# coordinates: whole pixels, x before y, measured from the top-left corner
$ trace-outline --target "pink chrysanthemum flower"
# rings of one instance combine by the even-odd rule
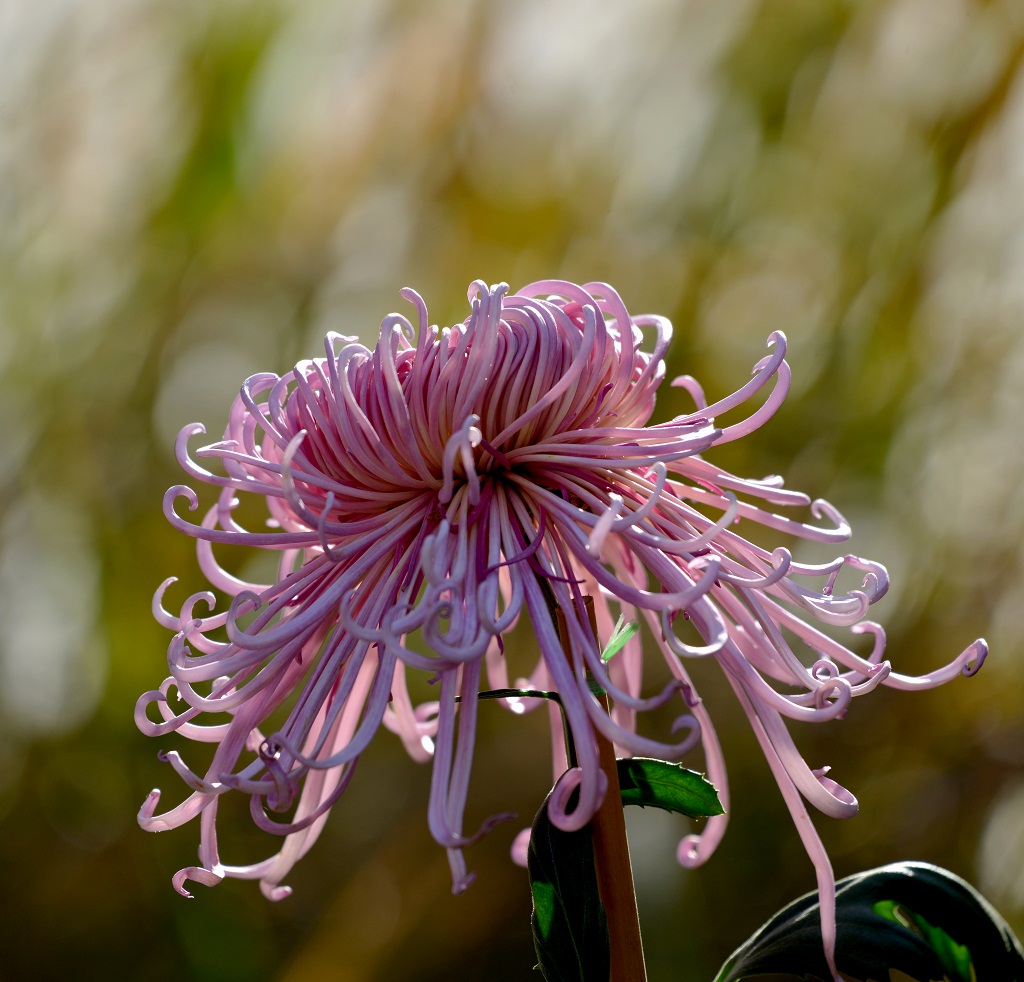
[[[401,737],[413,758],[433,761],[428,825],[449,854],[457,890],[469,882],[460,849],[478,837],[462,830],[482,672],[492,688],[508,687],[502,637],[526,609],[542,656],[524,687],[558,691],[579,764],[562,778],[550,812],[555,823],[569,830],[589,821],[606,791],[594,733],[602,733],[624,753],[678,759],[701,742],[708,774],[728,806],[726,771],[714,729],[687,671],[689,658],[716,659],[737,694],[818,870],[824,911],[829,909],[833,875],[803,802],[837,818],[855,813],[856,798],[801,758],[784,720],[824,721],[844,716],[851,699],[881,685],[924,688],[977,669],[986,652],[981,641],[934,675],[912,680],[889,671],[881,627],[862,618],[888,586],[884,567],[848,554],[824,565],[800,564],[783,545],[768,553],[741,533],[752,522],[787,538],[842,543],[851,530],[832,505],[783,488],[781,479],[742,480],[703,460],[702,452],[751,433],[772,416],[788,392],[784,335],[775,332],[746,386],[710,406],[692,378],[676,379],[695,401],[695,412],[649,426],[672,326],[661,316],[630,317],[618,295],[606,284],[544,281],[509,295],[505,285],[472,284],[468,320],[452,328],[430,327],[423,299],[406,289],[418,325],[396,313],[386,318],[372,350],[351,337],[328,334],[325,357],[300,363],[286,375],[259,374],[242,385],[222,440],[196,451],[196,459],[219,461],[219,471],[206,470],[188,452],[201,424],[182,429],[176,455],[191,477],[221,490],[198,526],[175,512],[177,498],[197,509],[196,493],[184,485],[168,489],[164,510],[173,525],[197,539],[199,563],[213,589],[233,599],[217,613],[214,593],[195,594],[174,615],[163,608],[164,583],[154,603],[157,619],[173,631],[167,680],[140,698],[136,717],[142,731],[217,744],[206,774],[194,773],[174,751],[165,755],[193,793],[168,812],[157,813],[159,791],[152,792],[139,814],[144,828],[162,831],[201,816],[200,866],[181,870],[173,882],[183,894],[188,878],[211,885],[225,876],[256,878],[272,899],[288,893],[280,881],[311,845],[381,723]],[[256,825],[284,835],[282,848],[266,861],[243,867],[222,864],[216,841],[217,802],[229,790],[248,794]],[[639,634],[605,664],[601,654],[617,615],[645,620],[674,681],[645,696]],[[227,572],[214,556],[214,544],[251,546],[280,555],[275,582],[251,583]],[[637,735],[637,714],[679,698],[682,712],[665,740]],[[707,858],[724,831],[724,815],[680,843],[679,861],[690,866]],[[242,492],[262,496],[270,515],[266,531],[248,531],[233,515]],[[813,625],[817,621],[872,635],[873,650],[861,656]],[[413,707],[405,679],[410,668],[437,679],[437,701]],[[715,422],[775,382],[768,397],[744,419],[722,428]],[[834,588],[844,567],[857,573],[858,587],[842,594]],[[815,524],[775,513],[808,507]],[[554,608],[566,617],[569,644],[562,647]],[[583,597],[592,597],[599,637],[590,628]],[[611,714],[593,693],[593,681],[611,695]],[[293,812],[285,825],[270,820],[265,809]],[[416,652],[406,641],[417,633],[429,653]],[[531,709],[539,700],[508,701],[511,709]],[[566,768],[556,746],[555,775]]]

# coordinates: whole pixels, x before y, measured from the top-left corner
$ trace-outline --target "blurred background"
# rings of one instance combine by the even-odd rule
[[[789,486],[829,499],[854,523],[853,551],[887,564],[894,588],[874,613],[887,627],[896,669],[919,674],[948,661],[980,634],[994,649],[981,674],[920,695],[880,690],[829,727],[793,727],[799,747],[860,797],[862,814],[848,822],[816,820],[839,876],[902,858],[936,861],[969,879],[1024,933],[1024,82],[1024,6],[1015,0],[634,0],[344,0],[14,0],[0,5],[0,686],[0,862],[7,901],[0,937],[0,978],[303,981],[530,979],[529,885],[507,856],[514,827],[502,826],[468,854],[479,879],[466,896],[452,897],[445,858],[426,832],[427,769],[409,762],[391,734],[381,733],[314,850],[292,873],[293,897],[271,905],[252,883],[229,881],[186,902],[171,890],[171,873],[195,861],[198,827],[148,836],[134,816],[152,786],[178,801],[182,786],[131,721],[135,698],[164,678],[167,634],[150,619],[150,596],[166,575],[200,589],[192,544],[162,519],[161,492],[183,478],[172,456],[177,429],[198,419],[216,436],[242,379],[318,355],[327,329],[372,338],[405,284],[418,288],[441,324],[463,319],[468,281],[609,280],[634,312],[663,312],[676,324],[668,374],[694,373],[712,399],[740,386],[775,328],[789,334],[794,392],[770,425],[712,458],[746,476],[784,473]],[[706,867],[687,873],[673,859],[685,822],[659,813],[629,815],[650,980],[706,980],[734,947],[782,904],[814,886],[813,872],[744,718],[709,664],[696,679],[722,733],[733,779],[732,827]],[[484,708],[469,821],[511,805],[527,823],[550,784],[544,721]],[[221,826],[226,859],[269,853],[241,811]],[[666,388],[658,417],[679,411]]]

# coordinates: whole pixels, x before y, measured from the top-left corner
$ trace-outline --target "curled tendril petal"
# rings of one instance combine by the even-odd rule
[[[977,673],[988,656],[988,645],[984,638],[978,639],[961,652],[951,663],[937,670],[918,677],[907,676],[892,671],[882,683],[886,686],[902,690],[921,689],[929,689],[945,683],[960,675],[970,677]]]
[[[981,668],[988,655],[989,649],[987,643],[984,639],[978,639],[963,652],[957,660],[961,665],[961,674],[966,677],[970,677],[976,674]]]
[[[679,759],[696,747],[700,740],[700,727],[691,727],[688,723],[689,716],[679,717],[673,722],[670,734],[675,735],[679,728],[687,727],[688,731],[684,739],[673,743],[645,738],[618,725],[594,696],[590,694],[584,705],[595,728],[610,742],[626,749],[630,756],[651,756],[656,754],[671,760]]]
[[[472,450],[480,444],[482,435],[477,425],[479,418],[476,414],[470,414],[463,422],[460,428],[454,432],[445,445],[442,460],[443,482],[437,498],[443,505],[451,501],[454,493],[455,472],[454,467],[457,457],[463,468],[463,475],[467,483],[470,502],[475,505],[479,501],[480,487]]]
[[[791,372],[788,365],[784,360],[785,348],[785,339],[781,332],[776,333],[780,350],[777,354],[764,359],[755,367],[755,371],[762,367],[768,372],[774,370],[777,374],[776,386],[760,409],[742,422],[725,428],[715,444],[720,444],[732,441],[748,435],[769,420],[777,411],[787,397],[791,382]],[[709,416],[713,411],[713,407],[707,410]]]
[[[611,528],[617,533],[632,527],[638,527],[656,507],[662,497],[667,482],[667,469],[665,463],[659,460],[654,462],[651,469],[655,476],[654,487],[642,505],[634,511],[620,518],[613,520]]]
[[[834,506],[824,499],[815,499],[811,504],[811,514],[816,519],[826,519],[833,523],[835,534],[845,540],[852,536],[852,528],[840,512]],[[846,557],[848,562],[855,557]]]
[[[811,674],[813,678],[821,682],[837,678],[840,673],[838,666],[831,659],[824,657],[815,662],[811,667]]]
[[[527,868],[528,862],[528,852],[532,829],[528,828],[523,828],[515,837],[510,848],[510,858],[514,864],[523,868]]]
[[[208,887],[215,886],[225,878],[225,869],[219,866],[213,869],[207,869],[203,867],[188,867],[178,871],[172,878],[173,887],[180,894],[186,898],[193,899],[193,895],[185,885],[188,881],[196,882]]]
[[[773,571],[763,576],[749,578],[732,574],[724,571],[719,573],[719,580],[747,590],[765,590],[779,582],[787,576],[792,565],[792,555],[785,547],[778,547],[772,554]]]
[[[194,790],[213,795],[219,794],[223,786],[218,783],[211,783],[206,781],[194,772],[186,765],[177,751],[162,751],[157,755],[161,761],[169,763],[186,784]]]
[[[573,797],[582,787],[585,776],[582,768],[574,767],[566,770],[558,780],[553,788],[549,802],[549,818],[556,827],[567,832],[576,831],[584,826],[590,820],[585,811],[572,801]],[[603,773],[598,772],[597,779],[598,783],[597,798],[602,801],[607,790],[607,779]]]
[[[168,577],[159,586],[153,598],[151,607],[154,619],[162,626],[176,632],[180,630],[180,620],[165,609],[163,605],[163,597],[170,586],[177,582],[178,577]]]
[[[418,762],[423,763],[429,761],[433,754],[433,741],[437,731],[438,702],[422,703],[418,706],[413,706],[406,682],[405,664],[398,660],[391,690],[391,698],[382,720],[385,726],[400,737],[409,755]]]
[[[779,384],[784,386],[783,399],[788,388],[788,366],[785,361],[787,342],[785,334],[776,330],[768,337],[767,346],[772,349],[771,353],[757,362],[751,371],[752,379],[735,392],[711,405],[699,408],[701,416],[713,419],[743,404],[760,391],[774,377],[779,374]],[[757,420],[759,426],[775,412],[775,407],[765,416],[763,406],[752,414],[749,420],[736,426],[744,429],[750,420]],[[782,366],[786,366],[786,375],[781,375]],[[720,437],[715,443],[729,442]],[[737,427],[730,427],[730,431],[736,431]],[[756,429],[757,425],[749,428]]]
[[[730,790],[723,752],[707,709],[693,692],[686,700],[700,728],[707,769],[707,777],[717,790],[723,814],[709,817],[700,833],[685,835],[678,844],[676,858],[680,865],[689,869],[696,868],[709,859],[723,838],[728,825],[730,813]]]
[[[813,693],[815,707],[819,710],[831,710],[834,718],[842,718],[845,714],[853,696],[852,686],[845,678],[836,677],[826,680],[822,680]]]
[[[159,690],[150,690],[142,694],[136,702],[134,717],[137,727],[148,736],[164,736],[182,729],[193,719],[199,715],[200,710],[190,706],[180,714],[174,714],[168,704],[167,693],[168,687],[178,685],[173,677],[168,677]],[[148,706],[158,704],[163,718],[162,722],[156,723],[148,717]],[[192,740],[197,738],[194,733],[190,733]]]
[[[216,608],[216,598],[211,591],[202,591],[191,595],[183,602],[178,618],[178,624],[183,630],[186,635],[189,630],[199,630],[203,625],[203,617],[196,615],[195,608],[200,603],[205,604],[208,612],[213,612]]]
[[[281,882],[310,847],[353,775],[354,763],[382,724],[433,771],[427,821],[448,857],[457,890],[471,882],[461,850],[504,814],[467,836],[463,829],[481,671],[500,689],[509,687],[504,636],[527,611],[540,655],[519,684],[559,695],[552,717],[553,823],[569,830],[589,822],[607,789],[596,755],[599,734],[627,752],[674,758],[702,745],[708,774],[728,809],[728,777],[711,718],[688,673],[721,667],[756,734],[818,873],[826,940],[831,868],[807,817],[805,802],[834,817],[853,814],[857,800],[822,770],[808,768],[786,728],[788,718],[825,723],[880,685],[923,689],[978,670],[988,650],[980,639],[947,666],[915,679],[892,671],[881,627],[863,618],[889,587],[885,567],[848,553],[821,565],[798,562],[793,542],[841,543],[851,537],[850,525],[833,505],[784,486],[781,477],[742,478],[703,458],[721,444],[750,436],[777,411],[792,384],[784,335],[776,331],[742,387],[712,402],[688,375],[673,380],[692,397],[695,411],[651,424],[673,327],[658,315],[634,317],[608,284],[544,280],[511,294],[506,285],[471,284],[467,320],[447,328],[431,326],[422,296],[403,289],[413,315],[389,314],[371,347],[351,335],[327,334],[322,357],[302,361],[283,375],[260,373],[243,383],[221,438],[190,452],[202,424],[183,427],[174,448],[189,481],[215,495],[193,522],[201,496],[183,483],[167,490],[162,507],[171,526],[196,540],[198,564],[211,589],[189,595],[176,614],[166,600],[173,577],[157,588],[152,615],[170,633],[167,680],[138,699],[135,722],[144,733],[215,744],[213,760],[204,774],[189,768],[175,749],[163,755],[191,794],[160,815],[158,792],[146,799],[138,821],[154,832],[200,818],[200,865],[180,871],[174,886],[232,877],[258,880],[265,895],[276,900],[290,892]],[[250,866],[221,863],[216,843],[217,804],[223,794],[250,796],[254,824],[281,837],[276,854]],[[690,866],[707,859],[725,832],[727,818],[718,815],[679,845],[679,861]],[[265,551],[277,570],[256,584],[226,552],[232,546]],[[638,717],[676,697],[685,707],[665,732],[637,735]],[[619,616],[646,624],[605,664],[601,650]],[[665,660],[673,682],[655,687],[644,676],[652,649]],[[439,684],[432,698],[415,703],[406,676],[414,671]],[[266,527],[248,527],[247,494],[266,504]],[[510,696],[501,705],[518,716],[541,701]],[[576,758],[567,770],[561,710]],[[611,695],[611,712],[592,695],[593,682]],[[553,623],[556,608],[567,621],[567,646]],[[598,631],[590,628],[584,595],[590,597]]]
[[[647,712],[660,708],[672,700],[684,685],[679,680],[673,679],[664,684],[662,688],[649,697],[637,697],[615,683],[610,672],[596,655],[596,649],[588,649],[582,652],[586,669],[595,683],[612,699],[619,708],[631,710],[635,712]],[[662,745],[659,749],[664,750],[666,746]]]
[[[140,809],[137,817],[141,827],[148,831],[163,831],[175,828],[196,817],[213,802],[214,797],[200,792],[195,792],[177,806],[163,813],[157,813],[161,796],[160,789],[154,789],[149,794]]]
[[[707,407],[707,401],[702,387],[698,381],[693,377],[689,375],[681,375],[674,378],[670,384],[675,388],[682,388],[690,395],[694,402],[697,411],[703,413]]]
[[[281,749],[276,738],[270,738],[261,744],[258,755],[271,784],[264,796],[269,807],[274,811],[283,812],[289,809],[295,797],[296,789],[292,784],[287,773],[281,762]]]
[[[206,435],[206,429],[204,425],[197,422],[185,426],[180,430],[175,443],[175,456],[185,471],[193,477],[204,481],[209,480],[214,482],[219,481],[218,476],[195,463],[190,456],[188,449],[188,444],[192,437]]]
[[[335,507],[336,499],[333,491],[329,491],[326,498],[323,508],[318,517],[317,529],[323,551],[329,560],[333,563],[337,563],[342,561],[342,557],[337,554],[330,544],[327,537],[326,527],[327,517]]]
[[[604,541],[608,534],[613,528],[616,520],[623,510],[623,500],[621,496],[616,494],[611,494],[609,505],[596,521],[588,539],[586,547],[589,554],[596,558],[600,558]]]
[[[260,884],[261,890],[268,900],[275,902],[285,899],[293,893],[292,887],[285,885],[275,885],[261,880]]]
[[[652,546],[662,553],[685,558],[697,557],[716,542],[719,538],[737,519],[739,504],[736,495],[728,491],[723,497],[726,501],[727,505],[721,516],[714,522],[707,522],[699,513],[687,514],[686,518],[687,524],[695,520],[698,525],[706,525],[705,530],[692,538],[676,539],[661,533],[651,536],[644,530],[634,529],[632,535],[638,543]]]
[[[355,772],[355,768],[358,758],[354,758],[344,770],[342,777],[330,793],[324,797],[314,809],[301,817],[289,822],[275,822],[266,813],[262,806],[267,797],[255,794],[250,797],[250,811],[254,824],[262,830],[279,835],[291,835],[306,830],[326,815],[348,787]]]

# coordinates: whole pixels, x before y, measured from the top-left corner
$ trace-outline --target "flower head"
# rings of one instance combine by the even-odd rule
[[[199,563],[213,590],[232,599],[219,612],[214,592],[191,595],[176,615],[164,609],[165,582],[153,603],[157,618],[173,631],[167,680],[138,701],[137,722],[150,735],[178,734],[217,745],[210,767],[198,775],[174,752],[165,757],[193,790],[184,802],[160,815],[155,791],[139,813],[142,826],[158,831],[202,816],[201,863],[174,878],[180,891],[188,878],[209,884],[225,876],[257,878],[272,898],[288,892],[281,879],[311,845],[381,723],[399,735],[414,758],[433,761],[428,824],[449,855],[457,888],[468,882],[461,849],[487,828],[467,836],[462,827],[482,673],[495,689],[509,685],[502,638],[525,609],[537,638],[541,658],[524,686],[558,691],[579,763],[562,777],[551,818],[567,830],[587,823],[605,793],[594,734],[601,733],[625,752],[678,759],[701,742],[709,776],[727,803],[727,774],[711,720],[689,676],[690,659],[718,661],[749,719],[819,872],[824,908],[832,880],[827,859],[803,809],[805,800],[830,816],[847,817],[857,809],[855,797],[801,758],[784,720],[824,721],[844,716],[852,698],[882,686],[929,686],[977,668],[985,654],[980,641],[945,668],[919,680],[897,675],[883,659],[884,635],[864,614],[888,587],[884,567],[849,554],[822,565],[800,564],[784,545],[769,552],[742,534],[756,523],[780,538],[842,543],[851,529],[832,505],[784,488],[781,479],[741,480],[704,459],[703,452],[751,433],[772,416],[789,390],[785,337],[775,332],[746,385],[710,406],[693,378],[676,379],[694,401],[693,412],[650,424],[672,326],[661,316],[632,317],[609,285],[544,281],[509,295],[506,286],[471,285],[469,318],[451,329],[431,327],[420,295],[405,289],[417,325],[398,313],[385,318],[373,349],[348,336],[327,335],[325,357],[302,362],[284,376],[260,373],[244,382],[222,439],[190,454],[188,444],[204,427],[186,426],[177,441],[177,457],[192,479],[220,489],[216,501],[195,525],[174,510],[181,497],[195,511],[198,498],[188,486],[171,487],[163,502],[169,522],[196,539]],[[250,795],[254,822],[284,836],[281,850],[264,862],[241,867],[222,864],[216,842],[217,802],[230,790]],[[644,692],[640,634],[606,662],[601,655],[617,615],[646,622],[673,680],[658,692]],[[252,583],[224,569],[213,552],[220,544],[255,547],[279,556],[272,583]],[[673,732],[658,739],[637,734],[637,714],[672,700],[681,706]],[[680,843],[679,861],[690,865],[706,859],[724,831],[724,815]],[[242,493],[265,500],[268,528],[248,531],[234,514]],[[409,669],[437,680],[437,700],[414,707],[406,683]],[[813,622],[870,635],[870,653],[859,655]],[[739,422],[718,423],[768,387],[769,394]],[[854,589],[836,590],[843,570],[857,574]],[[593,681],[611,695],[611,711],[593,694]],[[566,642],[560,641],[555,613],[565,617]],[[292,811],[283,825],[266,811]],[[597,636],[584,607],[592,597]]]

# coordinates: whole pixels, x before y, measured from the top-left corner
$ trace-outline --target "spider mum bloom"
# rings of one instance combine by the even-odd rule
[[[287,894],[280,881],[314,841],[379,726],[396,731],[414,758],[433,762],[428,818],[433,837],[448,849],[456,890],[469,883],[461,850],[503,815],[469,835],[462,828],[480,688],[509,686],[502,637],[527,611],[541,655],[523,686],[558,692],[578,761],[569,771],[555,741],[555,773],[562,776],[549,813],[566,830],[589,822],[605,791],[595,734],[613,741],[620,752],[677,759],[702,743],[709,778],[729,802],[725,767],[710,717],[687,672],[689,659],[717,660],[750,721],[818,871],[824,911],[833,888],[830,866],[805,810],[805,801],[832,817],[854,813],[856,798],[799,755],[784,721],[841,718],[854,698],[879,686],[928,687],[977,669],[986,651],[979,641],[948,666],[919,680],[897,675],[883,659],[884,633],[864,615],[888,587],[884,567],[849,554],[823,565],[801,564],[784,545],[769,553],[741,534],[753,522],[788,538],[840,544],[851,530],[833,506],[784,488],[781,479],[743,480],[703,459],[703,451],[750,434],[772,416],[788,392],[785,336],[775,332],[746,385],[710,406],[694,379],[676,379],[694,402],[693,412],[650,424],[672,326],[661,316],[631,317],[611,286],[544,280],[509,295],[506,286],[471,285],[469,318],[453,328],[432,328],[421,296],[405,289],[416,323],[397,313],[385,318],[373,349],[352,337],[328,334],[323,358],[301,362],[285,375],[259,374],[247,379],[232,407],[223,439],[189,454],[199,423],[181,430],[176,455],[191,478],[220,490],[198,525],[175,510],[180,498],[194,512],[199,498],[185,485],[169,488],[163,506],[171,524],[196,539],[199,564],[214,591],[231,599],[219,611],[213,591],[190,596],[176,614],[165,609],[166,580],[153,603],[156,617],[173,632],[167,680],[140,698],[135,716],[143,732],[214,743],[213,761],[200,775],[174,751],[163,755],[193,792],[163,814],[154,790],[139,813],[144,828],[161,831],[201,817],[200,865],[180,871],[173,881],[183,894],[189,879],[212,885],[225,876],[257,878],[270,898]],[[218,802],[231,791],[249,795],[255,824],[284,836],[280,850],[264,862],[238,867],[221,863],[215,834]],[[617,615],[646,621],[673,681],[645,695],[640,636],[633,636],[606,664],[601,652]],[[240,545],[277,554],[277,577],[267,585],[225,571],[213,552],[219,545]],[[692,866],[708,856],[724,831],[724,815],[680,843],[679,860]],[[637,734],[637,715],[672,701],[681,707],[672,732],[659,739]],[[267,528],[249,531],[235,517],[242,493],[266,501]],[[406,682],[407,670],[426,672],[437,682],[437,701],[414,707]],[[871,635],[868,654],[857,654],[813,622]],[[745,417],[724,426],[717,421],[767,390]],[[836,591],[843,569],[856,573],[855,589]],[[540,701],[509,699],[507,707],[522,712]],[[611,697],[612,711],[592,691],[594,682]],[[597,636],[585,607],[591,597]],[[556,612],[566,621],[560,641]]]

